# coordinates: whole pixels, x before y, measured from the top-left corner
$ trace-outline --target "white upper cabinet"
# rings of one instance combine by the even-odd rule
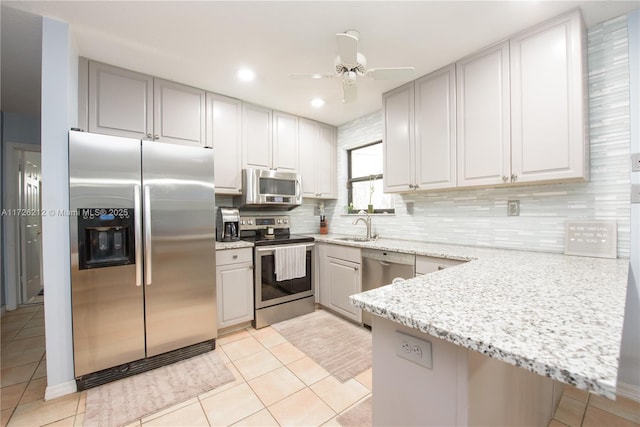
[[[236,195],[241,194],[242,184],[241,178],[242,158],[241,148],[242,104],[240,100],[209,93],[206,96],[207,132],[207,146],[214,148],[214,178],[216,194],[227,194]]]
[[[436,189],[456,187],[456,153],[455,68],[453,64],[421,78],[415,81],[415,110],[414,114],[415,126],[415,181],[415,189]]]
[[[298,124],[299,154],[299,163],[302,182],[303,197],[310,198],[336,198],[337,191],[336,186],[336,160],[337,154],[336,147],[335,132],[333,127],[306,119],[300,118]]]
[[[272,110],[270,109],[246,103],[243,103],[242,126],[242,152],[243,160],[242,164],[243,168],[257,168],[270,169],[272,166]]]
[[[413,159],[415,158],[414,134],[414,120],[413,116],[414,108],[414,84],[411,82],[384,94],[382,99],[383,107],[383,120],[384,124],[383,139],[384,147],[383,162],[384,192],[403,192],[412,190],[414,183],[414,171],[415,167]]]
[[[458,187],[509,185],[521,183],[588,179],[588,139],[585,130],[585,76],[584,53],[585,31],[580,12],[576,11],[538,25],[505,41],[456,62],[455,67],[450,66],[383,94],[384,134],[385,192],[400,192]]]
[[[586,151],[583,112],[584,105],[583,66],[582,46],[584,29],[579,11],[572,13],[538,26],[510,39],[511,74],[512,172],[517,182],[522,182],[579,178],[586,179],[588,173],[585,166]]]
[[[89,132],[143,139],[151,139],[153,134],[153,77],[93,61],[88,61],[88,68],[83,71],[89,72],[88,81],[88,124],[87,128]],[[78,88],[81,93],[87,90],[87,86]],[[87,65],[86,59],[81,64]]]
[[[456,187],[455,67],[451,65],[394,90],[383,95],[384,133],[384,178],[385,192],[405,192],[413,190],[423,190]]]
[[[494,185],[508,182],[510,175],[510,109],[509,76],[509,42],[504,42],[466,58],[456,63],[457,89],[457,160],[458,186]]]
[[[284,171],[297,172],[299,168],[298,127],[298,117],[276,111],[273,111],[273,160],[272,169],[280,170]]]
[[[194,146],[205,146],[205,91],[169,81],[154,78],[154,140],[170,143]]]
[[[88,121],[87,127],[90,132],[119,136],[153,140],[184,145],[205,146],[205,91],[198,89],[97,62],[89,61],[83,59],[80,66],[88,69],[88,91],[87,97]],[[81,97],[87,88],[79,88]],[[85,121],[80,117],[80,124]],[[80,115],[86,112],[79,111]]]

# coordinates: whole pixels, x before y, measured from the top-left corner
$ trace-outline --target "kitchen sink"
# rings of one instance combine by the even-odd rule
[[[376,238],[356,237],[352,237],[348,236],[350,237],[342,237],[336,238],[336,240],[352,242],[366,242],[378,240]]]

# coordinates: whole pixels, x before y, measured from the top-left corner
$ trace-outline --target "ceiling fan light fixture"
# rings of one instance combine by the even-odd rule
[[[256,72],[248,68],[242,68],[237,71],[236,76],[242,81],[251,81],[255,80],[256,76]]]
[[[315,98],[310,101],[311,105],[315,108],[320,108],[324,106],[326,102],[324,99],[320,98]]]

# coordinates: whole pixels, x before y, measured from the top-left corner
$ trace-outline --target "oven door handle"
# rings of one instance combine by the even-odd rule
[[[276,245],[261,247],[256,247],[256,251],[259,252],[264,252],[273,251],[275,248],[280,247],[293,246],[297,244],[286,244],[284,245]],[[304,245],[306,248],[313,247],[315,243],[309,243]]]

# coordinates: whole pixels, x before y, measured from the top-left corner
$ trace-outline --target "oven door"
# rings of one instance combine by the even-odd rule
[[[256,309],[267,307],[306,297],[313,296],[315,287],[313,270],[314,268],[314,243],[309,243],[305,245],[306,247],[306,276],[290,280],[277,281],[275,271],[275,250],[277,246],[259,246],[255,248],[255,303]]]

